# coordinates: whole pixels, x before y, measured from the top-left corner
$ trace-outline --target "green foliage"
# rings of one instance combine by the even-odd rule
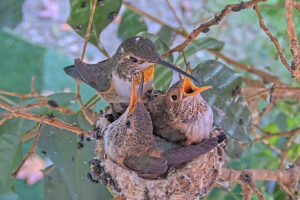
[[[144,19],[141,16],[130,10],[126,9],[122,16],[121,22],[118,28],[118,33],[117,31],[118,37],[122,40],[124,40],[133,36],[134,36],[140,32],[147,31],[147,26]]]
[[[168,89],[172,80],[173,72],[174,71],[170,69],[161,65],[155,65],[154,77],[153,86],[155,89],[164,90]],[[154,44],[160,54],[161,54],[169,50],[169,48],[159,36],[144,32],[137,34],[144,37],[145,37],[151,40]],[[173,56],[171,55],[167,57],[166,60],[171,63],[173,62]]]
[[[198,86],[210,85],[214,87],[213,88],[204,92],[202,96],[206,99],[206,100],[212,107],[214,114],[214,123],[218,126],[222,127],[227,133],[237,140],[245,142],[249,142],[250,140],[248,133],[251,123],[251,115],[246,103],[242,98],[240,94],[234,95],[235,91],[238,92],[238,88],[240,88],[242,83],[241,78],[238,74],[233,71],[220,62],[213,60],[208,60],[203,62],[198,65],[192,70],[192,74],[196,77],[199,82]]]
[[[4,27],[15,28],[18,23],[22,20],[22,6],[24,2],[24,0],[11,0],[7,1],[0,1],[0,30]]]
[[[203,37],[205,38],[197,39],[195,40],[188,45],[185,50],[186,57],[188,58],[194,55],[198,52],[205,49],[212,49],[218,51],[222,50],[222,47],[223,49],[225,43],[214,38],[210,37]],[[182,54],[177,58],[176,63],[182,67],[184,66],[184,59]]]
[[[30,87],[31,77],[36,74],[36,91],[40,92],[43,87],[43,70],[42,66],[44,65],[45,48],[37,45],[32,44],[6,31],[0,31],[0,44],[1,42],[0,51],[1,68],[0,71],[1,89],[22,93],[27,93],[31,92]],[[27,51],[29,53],[23,53]],[[10,51],[7,50],[10,49]]]
[[[117,15],[119,11],[122,4],[122,0],[105,0],[99,1],[97,3],[92,26],[94,27],[91,31],[89,41],[96,46],[100,45],[99,42],[99,36],[102,31],[108,24],[112,22]],[[87,28],[91,9],[91,1],[83,0],[70,0],[71,8],[71,12],[67,22],[78,34],[84,38],[86,33]]]
[[[107,199],[111,197],[109,193],[103,185],[96,185],[89,182],[86,177],[86,174],[89,170],[88,162],[94,157],[94,145],[91,143],[84,142],[84,147],[78,151],[77,147],[77,143],[79,140],[78,135],[68,131],[63,130],[50,126],[45,126],[42,131],[39,141],[39,147],[47,153],[47,157],[53,162],[57,170],[53,175],[54,177],[50,173],[50,180],[47,180],[46,186],[52,185],[52,189],[46,193],[48,199],[59,191],[61,195],[69,199],[86,199],[87,197],[90,199],[99,199],[100,195],[103,199]],[[78,119],[80,114],[75,114],[73,115],[66,115],[59,118],[63,121],[70,124],[74,123],[79,124]],[[68,189],[61,191],[63,190],[55,185],[60,185]]]
[[[20,140],[21,135],[34,126],[34,122],[28,120],[22,119],[11,119],[3,124],[0,128],[0,171],[1,169],[0,178],[0,194],[8,192],[11,188],[13,184],[13,179],[11,175],[13,171],[15,171],[21,162],[23,158],[23,152],[22,148],[21,139]]]

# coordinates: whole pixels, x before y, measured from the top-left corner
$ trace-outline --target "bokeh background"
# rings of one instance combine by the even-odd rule
[[[0,1],[0,89],[24,94],[30,92],[31,77],[36,76],[35,84],[37,92],[45,96],[56,93],[75,92],[76,85],[75,81],[64,73],[63,67],[73,64],[73,60],[81,56],[84,39],[77,34],[66,22],[70,12],[70,5],[68,0],[11,0],[13,1]],[[18,166],[17,160],[21,160],[32,144],[32,140],[23,143],[12,136],[19,138],[21,134],[29,130],[34,124],[27,121],[15,119],[6,122],[5,126],[0,127],[0,174],[0,199],[6,200],[25,199],[85,199],[111,199],[111,196],[104,186],[93,185],[87,181],[86,174],[88,170],[87,161],[93,158],[93,145],[84,143],[85,147],[81,150],[76,149],[77,136],[66,135],[67,139],[75,148],[66,153],[63,148],[64,143],[60,144],[58,138],[49,139],[52,133],[48,131],[49,137],[41,140],[42,145],[37,149],[37,153],[43,161],[45,166],[51,166],[53,160],[43,152],[43,144],[49,147],[54,142],[53,153],[64,153],[58,163],[64,166],[64,159],[74,159],[71,155],[76,154],[86,158],[82,160],[75,160],[73,165],[65,166],[65,170],[75,168],[73,176],[78,176],[76,182],[81,183],[72,185],[72,179],[56,169],[48,176],[30,185],[24,180],[14,180],[9,176],[11,168]],[[292,78],[280,61],[274,46],[266,35],[259,27],[257,16],[252,8],[237,13],[233,13],[224,19],[220,25],[211,27],[206,36],[213,37],[225,43],[222,53],[240,62],[251,65],[280,77],[283,81],[292,86],[299,86]],[[203,0],[171,0],[172,4],[189,32],[201,23],[210,19],[227,4],[241,1]],[[256,143],[248,147],[235,150],[240,155],[234,155],[229,159],[227,166],[237,169],[259,168],[270,169],[277,169],[280,161],[280,156],[261,143]],[[264,116],[260,124],[264,131],[275,133],[290,130],[300,125],[300,114],[299,103],[297,99],[286,99],[278,101],[273,110]],[[284,4],[284,0],[270,0],[261,6],[261,11],[265,22],[269,29],[278,39],[283,50],[289,61],[291,57],[286,30],[286,24]],[[164,0],[153,0],[149,1],[135,0],[127,0],[133,5],[174,27],[179,27],[170,9]],[[122,40],[118,34],[119,24],[126,7],[122,6],[120,11],[112,23],[107,26],[101,34],[101,42],[110,56],[114,53]],[[240,184],[234,184],[231,192],[215,188],[205,199],[242,199]],[[275,182],[259,182],[258,187],[268,199],[284,199],[285,195]],[[94,63],[107,58],[94,46],[88,43],[84,61]],[[207,51],[198,51],[190,60],[193,67],[197,62],[216,58]],[[137,18],[147,24],[142,30],[155,34],[160,30],[161,26],[144,17]],[[288,153],[289,157],[293,159],[300,154],[300,137],[296,136]],[[86,85],[81,83],[81,95],[85,103],[95,95],[95,91]],[[277,137],[268,141],[279,149],[284,149],[287,137]],[[64,99],[58,100],[56,95],[56,100],[62,105],[67,105],[74,109],[78,109],[77,103]],[[246,78],[257,79],[256,75],[228,66]],[[300,31],[300,12],[295,11],[296,31],[299,37]],[[260,111],[268,105],[268,99],[260,99],[256,109]],[[178,35],[172,45],[174,46],[185,39]],[[106,104],[102,99],[98,104],[97,109],[103,109]],[[52,182],[53,178],[59,181],[59,186]],[[174,73],[173,83],[179,77]],[[74,99],[74,94],[70,93],[69,99]],[[3,117],[4,111],[0,109],[0,117]],[[52,129],[57,133],[58,129]]]

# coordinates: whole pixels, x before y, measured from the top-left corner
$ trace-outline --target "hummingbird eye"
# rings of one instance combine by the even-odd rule
[[[130,58],[131,62],[135,62],[133,63],[137,62],[137,59],[136,58],[131,56]]]
[[[131,127],[131,122],[128,120],[127,119],[126,126],[129,130]]]
[[[172,95],[171,97],[173,101],[176,101],[177,99],[177,95]]]

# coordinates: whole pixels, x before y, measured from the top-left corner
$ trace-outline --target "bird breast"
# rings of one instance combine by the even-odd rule
[[[130,101],[131,88],[132,86],[131,81],[131,77],[129,82],[128,80],[122,78],[115,73],[113,73],[112,76],[112,83],[115,89],[115,90],[119,97],[116,100],[116,102],[109,102],[112,103],[129,103]],[[150,89],[152,82],[153,79],[149,81],[144,83],[143,93],[144,93],[149,89]],[[138,91],[139,86],[136,86],[136,87]]]
[[[185,133],[188,138],[188,143],[198,143],[205,139],[209,137],[210,133],[213,129],[212,127],[213,123],[213,113],[211,108],[205,101],[205,104],[202,104],[202,108],[205,108],[203,109],[199,109],[197,113],[197,118],[186,123],[182,123],[181,127],[180,128],[183,133]]]

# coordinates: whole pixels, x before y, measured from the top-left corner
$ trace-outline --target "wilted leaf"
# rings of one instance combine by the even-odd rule
[[[147,31],[147,26],[144,19],[141,16],[130,10],[126,9],[122,16],[121,22],[118,28],[118,37],[123,40],[124,40],[130,37],[134,36],[138,33],[143,31]]]
[[[224,46],[224,42],[223,42],[211,37],[203,37],[205,38],[197,39],[195,40],[188,45],[185,49],[185,53],[187,58],[188,58],[191,56],[204,49],[212,49],[218,51],[220,51]],[[176,63],[178,65],[183,66],[184,62],[184,60],[182,54],[179,54],[181,55],[177,58]]]
[[[93,20],[89,41],[93,44],[97,46],[99,45],[99,36],[102,31],[108,24],[112,22],[117,15],[119,11],[122,4],[122,0],[102,0],[97,2],[96,8]],[[92,4],[90,3],[94,1],[86,0],[70,0],[71,10],[69,18],[68,17],[67,22],[80,36],[85,37],[86,32],[89,20],[91,8]]]
[[[94,152],[94,142],[84,142],[84,147],[78,151],[77,144],[79,141],[79,136],[74,133],[49,126],[45,126],[42,131],[39,141],[39,145],[40,149],[46,151],[49,158],[54,164],[58,172],[61,176],[60,180],[65,183],[58,183],[59,180],[52,179],[50,183],[54,185],[57,184],[62,185],[67,188],[62,195],[74,200],[85,199],[93,200],[103,199],[107,199],[111,197],[109,193],[104,186],[100,184],[96,185],[89,182],[85,174],[90,171],[88,163],[95,155]],[[64,122],[71,124],[75,123],[78,124],[78,115],[74,114],[75,115],[67,115],[61,118]],[[60,194],[54,191],[62,191],[58,187],[52,186],[53,192],[45,194],[53,195],[52,199],[60,199]],[[46,186],[50,186],[47,182]],[[44,191],[48,191],[46,187]]]
[[[210,85],[214,87],[213,88],[202,93],[202,95],[211,106],[213,110],[214,114],[214,121],[216,125],[222,127],[224,131],[225,131],[234,138],[239,141],[246,142],[250,141],[248,134],[250,128],[251,122],[251,115],[246,103],[239,92],[242,82],[240,76],[220,62],[215,60],[207,60],[197,65],[192,71],[192,75],[197,78],[199,82],[198,86]]]
[[[15,28],[15,27],[22,19],[22,6],[24,2],[24,0],[11,0],[7,1],[3,0],[5,1],[0,1],[0,29],[1,29],[6,26],[11,28]]]
[[[173,72],[172,70],[166,67],[159,65],[155,65],[155,69],[154,76],[153,86],[155,89],[164,90],[168,89],[170,84],[172,80]],[[169,50],[169,48],[158,36],[148,33],[144,32],[137,34],[140,36],[145,37],[151,40],[154,44],[160,54]],[[173,56],[171,55],[167,57],[166,60],[171,63],[173,62]]]

